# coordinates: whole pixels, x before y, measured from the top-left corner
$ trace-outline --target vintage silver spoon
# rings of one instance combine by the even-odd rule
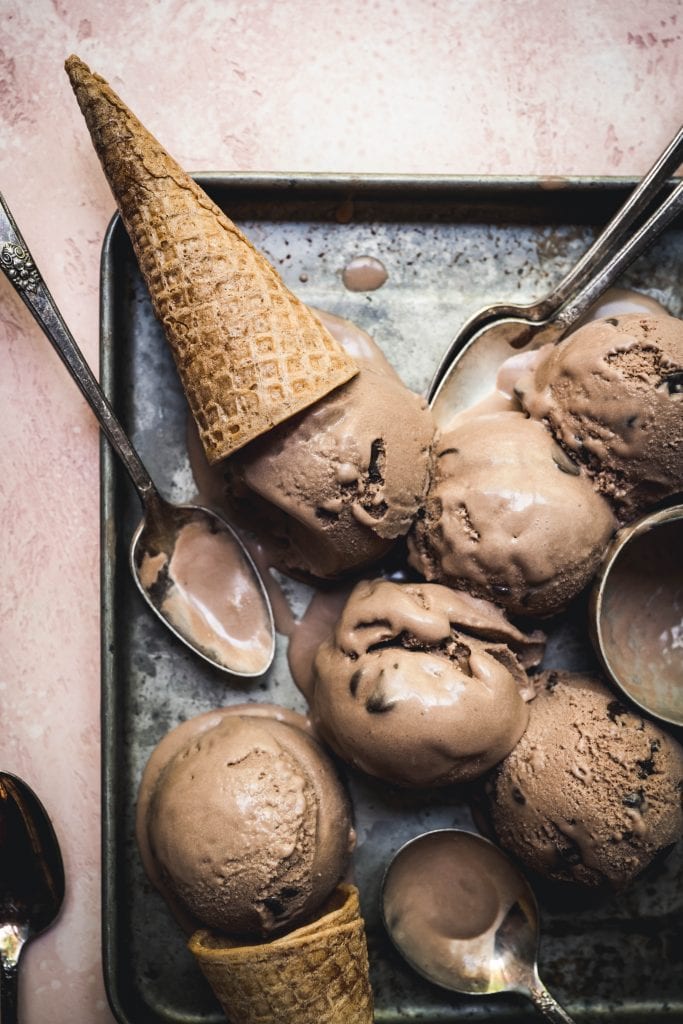
[[[469,995],[487,995],[504,992],[516,992],[528,996],[546,1019],[557,1024],[573,1024],[572,1019],[543,986],[538,974],[539,917],[536,899],[526,879],[498,847],[478,835],[456,829],[441,829],[419,835],[400,848],[388,865],[381,888],[381,913],[387,932],[399,952],[418,973],[443,988]]]
[[[464,324],[449,346],[438,367],[430,386],[428,396],[437,424],[445,428],[455,414],[471,406],[495,389],[496,375],[500,364],[515,353],[557,340],[583,315],[618,277],[655,239],[683,208],[683,181],[674,189],[634,234],[628,234],[638,220],[645,214],[662,191],[668,189],[668,180],[683,161],[683,129],[682,127],[633,192],[580,260],[546,297],[531,305],[496,304],[478,311]]]
[[[79,349],[35,264],[4,199],[0,195],[0,266],[52,344],[98,419],[103,432],[125,466],[143,504],[144,516],[131,541],[130,562],[134,579],[144,599],[171,631],[204,659],[216,667],[240,676],[251,677],[261,675],[270,665],[274,656],[275,634],[271,604],[262,579],[251,557],[239,537],[228,523],[214,512],[200,505],[174,505],[162,498]],[[214,538],[219,535],[227,569],[239,583],[240,594],[235,616],[241,615],[240,608],[256,609],[261,641],[251,650],[245,640],[233,647],[212,621],[202,620],[201,637],[187,617],[179,616],[176,606],[169,612],[168,598],[170,587],[167,570],[182,530],[190,524]],[[158,573],[144,570],[146,566],[161,565]]]
[[[21,954],[26,944],[50,926],[57,917],[63,902],[65,885],[62,860],[58,841],[46,811],[29,786],[17,777],[0,771],[0,1021],[4,1024],[17,1024],[18,971]]]

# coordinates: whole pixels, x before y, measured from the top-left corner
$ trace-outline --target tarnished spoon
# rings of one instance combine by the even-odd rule
[[[165,625],[190,648],[215,667],[240,676],[251,677],[261,675],[271,665],[274,654],[275,634],[271,604],[262,579],[251,557],[232,527],[213,511],[198,505],[174,505],[162,498],[79,349],[35,264],[4,199],[0,195],[0,266],[52,344],[98,419],[103,432],[125,466],[143,504],[144,516],[131,541],[130,562],[133,576],[142,596]],[[202,602],[183,592],[183,605],[179,613],[175,582],[169,578],[168,572],[181,532],[189,526],[211,540],[221,562],[211,564],[211,574],[220,577],[220,566],[225,565],[225,578],[231,582],[234,602],[230,615],[241,624],[239,637],[231,638]],[[251,640],[243,625],[248,617],[259,624],[258,636]]]
[[[554,1024],[573,1024],[572,1019],[543,986],[538,974],[539,917],[536,899],[526,879],[497,846],[477,835],[456,829],[441,829],[419,835],[399,849],[386,870],[381,891],[381,911],[386,930],[399,952],[419,974],[443,988],[468,995],[489,995],[506,991],[527,995],[542,1014]]]
[[[29,786],[17,777],[0,771],[0,1021],[4,1024],[15,1024],[17,1018],[18,971],[21,954],[26,944],[50,926],[58,915],[63,902],[65,885],[62,860],[58,841],[47,813]]]
[[[478,311],[464,324],[449,346],[438,367],[430,386],[428,398],[438,425],[445,428],[455,414],[473,405],[495,389],[496,375],[501,363],[517,352],[557,340],[586,313],[599,297],[619,276],[656,238],[683,208],[683,182],[673,189],[637,231],[630,232],[664,190],[668,190],[668,180],[683,161],[683,129],[682,127],[633,192],[580,260],[546,297],[530,305],[495,304]]]

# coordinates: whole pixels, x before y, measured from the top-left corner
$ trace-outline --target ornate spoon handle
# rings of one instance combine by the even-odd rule
[[[157,493],[151,479],[69,330],[40,273],[3,197],[0,194],[0,267],[36,320],[66,366],[70,374],[98,419],[103,431],[114,449],[122,460],[143,502]]]

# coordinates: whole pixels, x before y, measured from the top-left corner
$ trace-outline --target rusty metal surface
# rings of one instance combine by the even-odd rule
[[[424,391],[455,329],[477,308],[495,300],[531,301],[562,275],[625,196],[628,182],[609,180],[550,180],[285,176],[226,176],[211,174],[198,179],[278,268],[288,285],[307,303],[354,320],[374,336],[410,387]],[[232,680],[194,658],[147,612],[128,573],[127,545],[139,514],[138,499],[105,445],[102,459],[104,959],[108,992],[117,1017],[128,1024],[207,1024],[224,1019],[184,946],[183,936],[143,874],[133,838],[134,804],[141,771],[152,749],[166,731],[192,715],[229,702],[274,701],[300,710],[305,707],[287,669],[284,638],[280,637],[274,666],[262,681]],[[683,857],[680,848],[621,898],[577,897],[534,882],[542,909],[541,973],[550,990],[582,1021],[683,1020]],[[123,228],[116,218],[105,239],[102,263],[101,380],[160,489],[174,500],[188,499],[194,490],[185,448],[186,406],[170,355],[152,311]],[[509,1022],[535,1019],[533,1009],[512,996],[480,1000],[445,993],[416,976],[390,947],[379,922],[377,899],[382,871],[390,853],[418,831],[441,826],[472,826],[462,791],[431,791],[415,795],[354,774],[350,779],[359,841],[354,863],[368,929],[378,1022],[492,1020]],[[644,290],[678,315],[683,314],[683,230],[676,224],[619,284]],[[585,603],[580,599],[572,612],[552,624],[546,667],[589,668],[595,665],[585,629]],[[357,255],[376,255],[388,270],[388,282],[376,292],[347,292],[340,277],[346,263]],[[296,612],[302,612],[311,590],[290,581],[284,583]]]

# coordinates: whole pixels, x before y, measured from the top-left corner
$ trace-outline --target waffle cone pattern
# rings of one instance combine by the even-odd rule
[[[358,368],[309,309],[292,294],[267,260],[168,154],[99,75],[93,74],[79,58],[70,56],[65,67],[134,248],[156,312],[173,351],[179,374],[209,462],[214,464],[355,376]]]
[[[191,937],[189,947],[220,1003],[230,1024],[372,1024],[374,1017],[364,925],[359,909],[358,890],[353,886],[339,885],[317,920],[282,937],[259,945],[241,946],[211,931],[200,930]]]

